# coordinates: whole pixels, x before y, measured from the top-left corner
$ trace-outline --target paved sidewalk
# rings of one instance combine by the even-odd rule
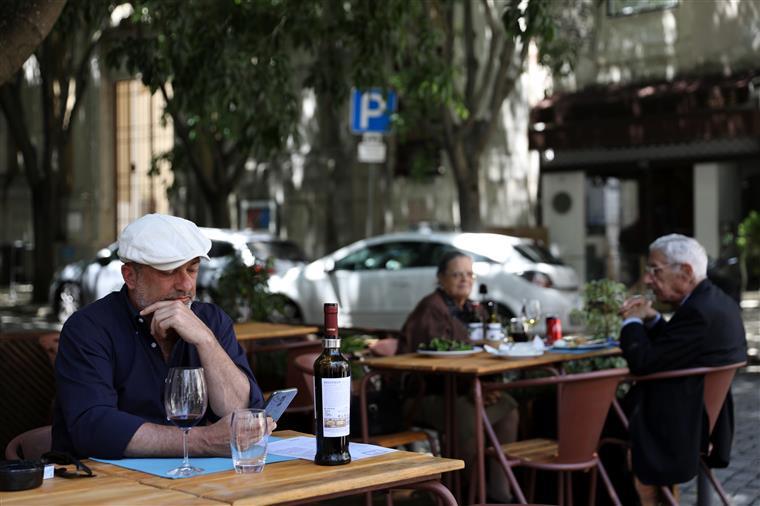
[[[732,499],[735,506],[760,506],[760,436],[757,431],[760,427],[760,370],[753,372],[742,372],[735,378],[732,388],[735,405],[735,436],[729,468],[713,470],[716,476]],[[686,505],[696,505],[696,478],[682,487],[681,504]],[[713,492],[712,505],[721,504],[717,495]]]

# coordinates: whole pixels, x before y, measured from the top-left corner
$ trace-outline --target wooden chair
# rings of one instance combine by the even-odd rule
[[[630,372],[625,368],[621,368],[585,373],[520,380],[507,383],[490,383],[482,385],[485,391],[553,385],[557,385],[557,439],[532,439],[503,444],[499,442],[485,411],[482,407],[483,423],[487,438],[492,446],[486,453],[496,457],[506,475],[518,500],[526,504],[525,496],[512,471],[513,467],[522,466],[530,468],[529,499],[533,501],[536,470],[558,471],[558,503],[563,506],[566,498],[572,504],[572,484],[570,472],[582,470],[591,470],[590,497],[594,497],[596,486],[596,475],[597,469],[613,502],[619,505],[620,501],[596,452],[603,425],[619,383]]]
[[[712,435],[716,422],[729,391],[734,377],[738,369],[746,365],[746,361],[717,367],[701,367],[662,372],[639,376],[629,376],[628,381],[639,382],[690,376],[704,376],[704,406],[708,419],[708,434]],[[723,504],[727,506],[731,504],[729,498],[705,460],[706,455],[700,455],[700,465],[701,469],[719,496]],[[678,502],[672,494],[670,487],[661,487],[661,492],[671,505],[677,506]],[[616,402],[614,408],[625,429],[629,428],[629,422],[623,411]]]
[[[51,427],[52,426],[48,425],[27,431],[14,437],[7,445],[5,451],[5,458],[8,460],[37,460],[45,453],[50,451],[52,442]]]

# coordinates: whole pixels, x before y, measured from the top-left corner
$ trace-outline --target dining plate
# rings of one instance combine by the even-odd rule
[[[476,347],[474,349],[468,350],[443,351],[429,350],[417,350],[417,353],[421,355],[439,357],[457,357],[473,355],[482,351],[482,348]]]
[[[507,351],[501,350],[497,353],[493,353],[494,356],[502,358],[530,358],[537,357],[543,355],[544,351],[542,350],[537,350],[508,350]]]
[[[585,351],[588,350],[594,350],[606,348],[616,344],[613,340],[593,343],[583,344],[575,346],[552,346],[551,351],[579,350]]]
[[[485,350],[490,354],[502,358],[529,358],[542,356],[545,351],[528,346],[515,348],[514,346],[508,349],[496,348],[486,345]]]

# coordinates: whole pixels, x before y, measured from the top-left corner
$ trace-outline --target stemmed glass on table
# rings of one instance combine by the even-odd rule
[[[531,335],[533,330],[540,321],[541,313],[541,305],[539,300],[535,299],[530,299],[523,301],[523,318],[526,329],[526,334]]]
[[[190,465],[187,439],[189,430],[204,416],[207,406],[207,393],[203,367],[176,367],[170,369],[165,381],[164,398],[164,403],[167,419],[179,427],[183,432],[183,447],[184,457],[181,465],[167,472],[169,476],[188,477],[200,473],[204,470]]]

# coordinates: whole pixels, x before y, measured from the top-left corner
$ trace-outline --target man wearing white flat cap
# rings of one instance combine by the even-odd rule
[[[164,380],[170,367],[203,367],[208,391],[209,407],[204,418],[189,434],[190,455],[229,455],[229,421],[226,417],[236,409],[262,406],[262,394],[252,374],[244,352],[236,340],[232,321],[218,306],[193,301],[200,261],[206,259],[211,243],[193,222],[169,215],[148,214],[128,225],[119,236],[118,253],[122,261],[123,287],[72,315],[62,329],[56,365],[57,395],[53,426],[53,449],[87,457],[111,458],[183,455],[181,432],[167,422],[162,401]]]

